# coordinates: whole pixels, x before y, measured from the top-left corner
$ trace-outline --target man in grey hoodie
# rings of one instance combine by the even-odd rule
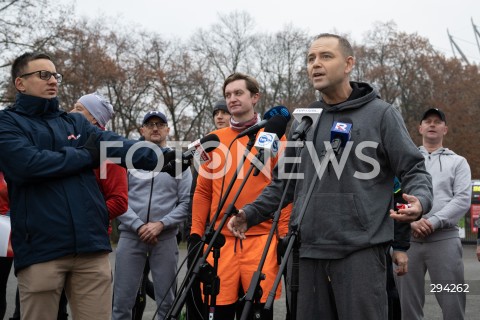
[[[308,75],[314,87],[322,95],[319,104],[323,109],[319,122],[306,132],[306,148],[286,148],[285,158],[300,157],[296,171],[298,178],[287,189],[285,204],[293,201],[294,207],[290,221],[290,231],[298,229],[299,249],[299,282],[297,318],[306,319],[358,319],[381,320],[387,319],[386,266],[386,250],[394,235],[392,218],[407,222],[415,221],[422,213],[430,210],[432,199],[431,177],[425,169],[423,158],[409,136],[400,113],[390,104],[379,99],[377,91],[366,83],[349,81],[355,61],[351,45],[345,38],[332,34],[320,34],[312,43],[308,51],[307,64]],[[270,184],[254,202],[240,210],[238,215],[229,220],[228,228],[236,237],[245,238],[245,229],[263,220],[271,219],[271,212],[276,212],[287,179],[279,179],[282,168],[278,164],[277,174]],[[337,122],[352,124],[351,137],[342,150],[333,150],[331,142],[331,127]],[[409,203],[408,207],[394,211],[392,190],[395,175],[401,182],[405,200]],[[298,125],[295,121],[290,131],[289,139]],[[304,211],[303,221],[297,220]],[[308,196],[309,190],[313,185],[313,192]]]
[[[423,308],[425,300],[425,274],[428,269],[432,284],[426,289],[435,294],[443,314],[443,319],[464,319],[466,302],[464,274],[464,267],[462,257],[463,251],[459,235],[458,222],[470,208],[471,198],[471,171],[466,159],[443,146],[443,139],[448,130],[445,114],[439,108],[431,108],[424,113],[419,127],[419,131],[423,138],[423,144],[419,149],[425,159],[426,170],[432,175],[434,201],[432,209],[419,220],[411,223],[412,236],[409,252],[409,272],[404,276],[396,278],[402,310],[402,319],[409,320],[424,319]]]
[[[164,319],[174,299],[175,289],[175,277],[177,269],[178,255],[178,246],[176,237],[179,226],[187,216],[189,207],[192,178],[190,170],[186,170],[176,178],[165,172],[142,171],[133,169],[128,171],[128,210],[122,215],[117,218],[120,222],[119,229],[121,233],[116,252],[116,257],[114,279],[114,292],[112,320],[131,320],[137,293],[144,271],[145,262],[149,261],[154,285],[155,298],[158,308],[158,319]],[[141,131],[145,141],[154,143],[163,149],[167,147],[167,138],[169,129],[166,117],[162,112],[152,111],[145,115]]]

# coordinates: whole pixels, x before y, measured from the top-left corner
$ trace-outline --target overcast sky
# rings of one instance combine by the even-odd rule
[[[125,22],[133,22],[168,37],[174,36],[186,39],[198,28],[205,28],[218,21],[218,14],[224,14],[236,11],[247,11],[255,20],[258,31],[276,32],[280,30],[287,24],[291,23],[296,27],[306,30],[309,34],[313,35],[323,32],[349,33],[353,40],[359,42],[366,31],[372,30],[375,22],[393,21],[398,25],[398,30],[418,34],[429,39],[434,47],[448,56],[452,56],[452,50],[447,34],[447,28],[469,60],[480,61],[480,55],[472,25],[472,19],[480,32],[480,0],[441,1],[437,0],[375,0],[361,1],[345,0],[336,2],[315,0],[241,0],[237,1],[223,0],[109,0],[76,0],[77,14],[94,18],[101,16],[122,17]],[[72,0],[60,0],[64,2],[72,2]]]

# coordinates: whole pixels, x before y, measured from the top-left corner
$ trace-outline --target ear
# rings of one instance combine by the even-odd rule
[[[445,125],[444,132],[443,134],[446,135],[448,131],[448,126]]]
[[[348,74],[352,71],[355,64],[355,58],[352,56],[348,56],[346,59],[345,73]]]
[[[419,125],[418,130],[420,135],[422,135],[422,127],[423,126]]]
[[[18,91],[23,92],[27,91],[26,90],[25,86],[23,82],[23,79],[19,77],[18,76],[15,80],[15,87]]]
[[[144,127],[142,127],[144,126],[140,127],[140,131],[139,129],[141,136],[145,136],[144,133]]]
[[[260,93],[255,93],[252,97],[254,107],[256,105],[260,98]]]

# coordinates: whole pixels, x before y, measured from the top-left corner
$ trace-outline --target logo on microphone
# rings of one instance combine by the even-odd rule
[[[348,128],[348,124],[339,122],[336,123],[336,128],[338,131],[347,132]]]
[[[269,134],[263,134],[263,135],[259,137],[258,142],[262,144],[266,144],[273,141],[274,140],[273,135]]]
[[[268,150],[274,154],[274,155],[278,152],[279,146],[277,135],[273,133],[266,132],[262,132],[260,136],[258,138],[254,146],[258,149],[263,149]]]

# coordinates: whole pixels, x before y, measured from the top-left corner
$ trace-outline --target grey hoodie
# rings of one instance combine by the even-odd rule
[[[470,168],[465,158],[458,155],[450,149],[441,147],[430,154],[422,145],[419,149],[425,159],[425,167],[432,177],[434,199],[432,208],[424,217],[432,223],[435,231],[425,238],[417,238],[411,237],[411,241],[416,242],[429,242],[452,238],[458,238],[459,234],[457,225],[460,218],[469,210],[471,202],[471,173]]]
[[[192,176],[190,170],[185,170],[182,174],[181,179],[177,179],[164,172],[153,172],[138,170],[136,174],[132,174],[132,170],[128,170],[128,210],[122,215],[117,218],[121,223],[119,227],[122,237],[138,239],[137,231],[139,227],[148,222],[156,222],[161,221],[164,225],[164,229],[157,239],[161,240],[170,238],[176,236],[179,224],[184,221],[188,214],[190,198],[190,191],[192,180]]]
[[[404,192],[418,197],[425,212],[430,211],[432,199],[431,177],[425,169],[423,158],[409,136],[400,113],[389,104],[379,99],[375,90],[366,83],[351,82],[353,92],[347,101],[334,106],[323,103],[323,112],[315,128],[311,128],[307,134],[306,141],[315,148],[304,147],[300,152],[300,164],[296,172],[303,174],[303,179],[295,180],[287,192],[286,200],[295,202],[290,225],[299,225],[297,219],[304,203],[308,200],[303,220],[300,225],[300,255],[304,258],[327,259],[337,259],[342,258],[355,251],[375,245],[390,242],[393,238],[393,221],[389,216],[389,209],[393,208],[393,187],[395,175],[400,179]],[[312,161],[313,156],[322,158],[330,139],[332,124],[337,121],[353,124],[351,133],[350,150],[345,149],[341,155],[333,159],[340,163],[346,161],[342,171],[330,162],[319,180],[317,177],[311,198],[306,200],[306,194],[319,166],[318,162]],[[277,175],[254,203],[244,207],[249,226],[269,217],[267,213],[276,211],[284,188],[284,180],[279,179]],[[295,157],[295,152],[299,149],[287,148],[284,157]],[[294,122],[290,135],[298,124]]]

